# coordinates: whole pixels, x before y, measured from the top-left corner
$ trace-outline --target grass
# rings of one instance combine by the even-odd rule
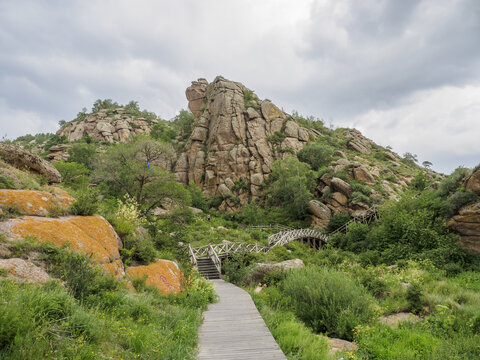
[[[45,284],[24,284],[0,278],[0,359],[194,359],[196,354],[197,331],[202,319],[202,312],[214,298],[213,287],[193,273],[187,277],[186,291],[177,296],[164,296],[154,288],[138,285],[138,291],[128,291],[123,283],[105,274],[92,264],[89,259],[66,248],[58,248],[48,245],[35,246],[29,240],[18,244],[19,253],[25,256],[32,251],[41,253],[39,259],[45,263],[49,273],[63,281],[51,281]]]
[[[275,311],[268,305],[264,294],[255,294],[251,293],[253,299],[267,326],[270,330],[275,339],[286,356],[288,360],[294,360],[298,359],[307,360],[320,360],[337,359],[339,358],[328,354],[329,347],[326,337],[317,335],[310,329],[304,325],[301,321],[297,319],[293,313],[286,311]]]

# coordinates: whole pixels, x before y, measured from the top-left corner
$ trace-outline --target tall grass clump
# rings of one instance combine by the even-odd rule
[[[369,323],[374,316],[374,299],[367,293],[366,289],[344,273],[332,269],[313,267],[307,267],[303,269],[292,271],[283,282],[283,294],[291,299],[290,306],[297,316],[318,333],[325,333],[331,336],[351,340],[353,336],[353,330],[357,325]]]

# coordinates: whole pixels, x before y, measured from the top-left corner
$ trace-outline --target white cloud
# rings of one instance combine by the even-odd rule
[[[54,123],[61,119],[70,120],[84,107],[89,108],[97,98],[110,98],[122,104],[135,99],[141,106],[168,119],[187,106],[184,91],[195,78],[205,77],[211,81],[217,74],[238,81],[255,90],[260,97],[269,98],[285,109],[295,109],[305,114],[331,119],[333,123],[350,123],[365,130],[370,137],[384,145],[391,144],[399,151],[417,152],[420,158],[436,161],[440,169],[452,169],[457,164],[471,162],[479,153],[468,129],[475,129],[475,100],[466,101],[468,94],[476,94],[480,77],[480,46],[476,34],[480,34],[480,2],[473,0],[367,0],[363,1],[347,0],[204,0],[139,0],[134,3],[129,0],[114,0],[54,2],[47,0],[0,1],[0,111],[1,129],[9,125],[9,134],[55,130]],[[16,127],[10,126],[10,118],[16,118]],[[434,134],[436,141],[425,141]],[[413,124],[418,130],[412,135]]]
[[[411,152],[419,155],[421,161],[428,160],[433,162],[436,169],[447,172],[460,165],[473,166],[480,162],[480,143],[477,138],[480,133],[480,84],[461,87],[443,87],[431,90],[417,92],[404,101],[401,105],[385,110],[371,110],[349,119],[340,119],[337,123],[358,128],[367,136],[376,140],[376,142],[385,146],[390,145],[399,153]],[[469,158],[466,163],[459,163],[458,159],[466,158],[470,155],[477,155],[477,160]],[[452,162],[452,158],[457,159],[456,163]]]

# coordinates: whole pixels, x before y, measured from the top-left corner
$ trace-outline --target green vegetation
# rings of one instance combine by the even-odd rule
[[[317,170],[324,166],[328,165],[330,161],[333,154],[333,150],[330,146],[318,143],[308,143],[298,154],[298,159],[303,162],[309,164],[313,170]]]
[[[255,109],[259,109],[259,107],[256,101],[258,98],[256,94],[252,91],[247,89],[245,90],[244,91],[244,104],[246,109],[249,109],[247,108],[251,107]]]
[[[289,157],[283,160],[278,160],[274,162],[272,172],[268,180],[266,193],[269,198],[269,204],[279,206],[285,209],[291,214],[291,218],[296,219],[303,219],[307,214],[308,203],[312,198],[311,190],[314,188],[314,175],[309,165],[301,162],[295,157]]]
[[[49,245],[45,245],[35,250],[40,252],[51,273],[64,281],[65,286],[54,280],[43,285],[23,284],[0,278],[0,358],[5,359],[96,359],[100,358],[143,359],[194,359],[197,339],[197,329],[201,321],[201,313],[214,298],[213,288],[197,276],[189,280],[187,291],[178,296],[163,296],[156,289],[145,287],[139,292],[128,292],[119,281],[105,275],[97,268],[92,266],[90,260],[69,250],[56,248]]]

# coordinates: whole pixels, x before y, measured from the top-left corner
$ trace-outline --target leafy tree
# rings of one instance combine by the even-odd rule
[[[107,99],[103,100],[99,99],[94,102],[92,109],[92,113],[97,112],[102,109],[113,109],[119,107],[119,105],[118,103],[111,100],[112,99]]]
[[[323,144],[317,143],[308,143],[298,154],[298,158],[299,160],[308,164],[312,167],[313,170],[317,170],[323,166],[328,164],[333,154],[332,148]]]
[[[96,148],[93,144],[85,143],[77,143],[72,145],[72,147],[68,152],[70,156],[68,161],[77,163],[85,165],[86,169],[93,170],[93,165],[94,159],[96,155]]]
[[[194,116],[190,111],[182,109],[179,114],[180,115],[177,115],[173,121],[174,125],[178,128],[183,138],[188,138],[190,135],[192,131],[192,127],[194,120]]]
[[[428,169],[430,169],[433,164],[431,163],[433,162],[427,161],[423,161],[422,164],[422,166]]]
[[[175,138],[177,134],[175,130],[163,123],[159,122],[153,126],[150,135],[152,138],[165,142],[170,142]]]
[[[79,188],[83,187],[87,185],[89,181],[88,177],[89,171],[84,164],[73,162],[66,162],[60,161],[54,163],[55,168],[59,171],[62,176],[62,180],[64,184],[73,188]]]
[[[269,197],[270,204],[274,205],[281,206],[287,209],[293,218],[300,219],[305,218],[307,211],[308,203],[313,197],[310,191],[314,188],[315,184],[314,179],[314,174],[309,165],[301,162],[296,157],[289,157],[282,160],[278,160],[274,162],[272,172],[269,177],[267,185],[269,185],[266,193]]]
[[[418,161],[418,156],[415,154],[409,153],[411,152],[407,152],[405,153],[404,153],[403,157],[406,162],[413,163],[417,163]]]
[[[414,190],[420,190],[418,191],[424,190],[427,186],[427,179],[424,173],[422,172],[418,172],[411,182],[410,184],[410,188]]]
[[[172,155],[172,150],[168,145],[143,137],[139,137],[134,141],[127,144],[120,144],[110,147],[101,157],[97,158],[94,166],[93,179],[98,182],[104,182],[109,192],[116,195],[127,194],[134,199],[147,211],[157,206],[165,198],[169,198],[179,203],[190,203],[190,197],[188,191],[181,185],[176,182],[173,174],[162,169],[154,164]]]

